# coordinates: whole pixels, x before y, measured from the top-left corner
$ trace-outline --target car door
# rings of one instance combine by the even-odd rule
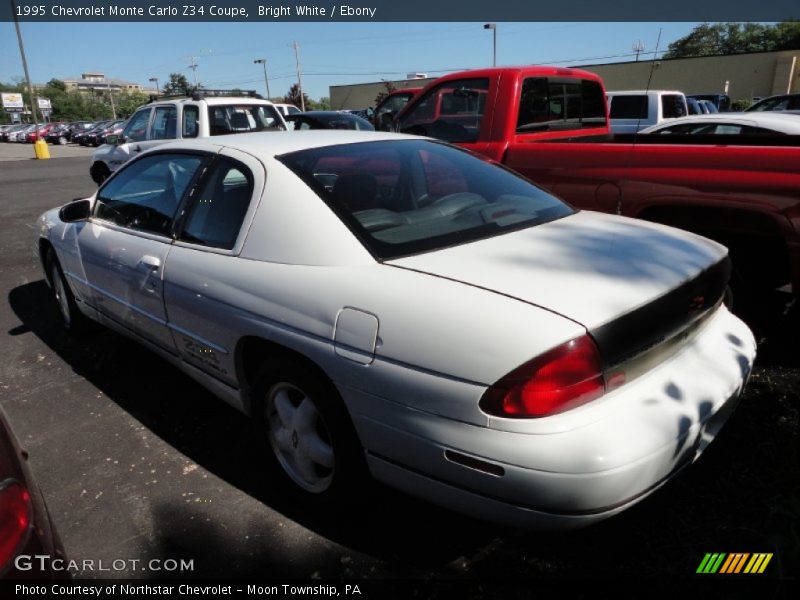
[[[168,351],[175,353],[174,343],[168,329],[163,297],[164,266],[171,248],[174,220],[184,196],[188,194],[192,182],[207,160],[207,154],[157,153],[131,162],[98,190],[91,219],[78,235],[78,245],[87,282],[96,308],[101,314]]]
[[[170,104],[171,105],[154,106],[153,113],[149,125],[146,139],[133,144],[132,153],[134,156],[137,154],[153,148],[166,142],[177,139],[177,127],[178,121],[176,105]]]

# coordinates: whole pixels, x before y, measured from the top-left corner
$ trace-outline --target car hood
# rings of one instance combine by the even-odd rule
[[[725,258],[727,249],[708,239],[669,227],[638,220],[587,211],[582,211],[556,221],[463,245],[389,261],[388,264],[454,280],[518,299],[562,315],[592,330],[648,304],[674,290]]]

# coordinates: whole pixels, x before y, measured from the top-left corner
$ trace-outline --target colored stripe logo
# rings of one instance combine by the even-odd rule
[[[737,574],[741,573],[748,574],[760,574],[764,572],[767,566],[773,557],[773,553],[706,553],[696,571],[699,574]]]

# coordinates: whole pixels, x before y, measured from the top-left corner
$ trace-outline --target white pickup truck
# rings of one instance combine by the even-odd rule
[[[644,128],[659,124],[674,118],[684,117],[689,114],[685,95],[678,91],[652,90],[633,90],[631,91],[614,91],[606,93],[609,108],[610,128],[613,133],[636,133]]]

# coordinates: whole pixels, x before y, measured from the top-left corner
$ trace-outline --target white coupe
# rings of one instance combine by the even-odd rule
[[[354,485],[368,476],[412,494],[479,517],[542,528],[571,528],[609,517],[643,499],[699,456],[735,407],[756,355],[752,332],[722,304],[730,269],[726,249],[707,239],[656,224],[576,210],[513,173],[453,146],[417,137],[365,132],[312,131],[241,135],[165,144],[127,163],[91,196],[45,213],[38,221],[36,248],[66,327],[76,333],[93,319],[139,341],[262,425],[267,457],[287,491],[318,507],[348,501]]]

